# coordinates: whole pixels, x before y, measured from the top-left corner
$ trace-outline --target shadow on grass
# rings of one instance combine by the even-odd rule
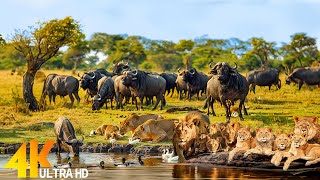
[[[263,113],[257,113],[246,117],[251,120],[256,120],[261,121],[266,125],[274,125],[276,124],[280,126],[282,125],[288,125],[288,124],[293,126],[294,123],[292,119],[292,116],[279,115],[277,112],[277,114]],[[282,127],[278,127],[280,128]]]
[[[20,131],[22,130],[13,129],[7,130],[9,129],[0,129],[0,139],[5,138],[21,138],[19,137],[26,134]]]

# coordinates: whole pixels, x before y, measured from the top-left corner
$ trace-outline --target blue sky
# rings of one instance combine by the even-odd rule
[[[193,39],[208,33],[210,38],[225,38],[236,37],[245,40],[252,37],[264,37],[267,41],[286,42],[290,42],[290,35],[299,32],[306,32],[309,36],[317,38],[318,48],[320,45],[320,0],[1,0],[0,23],[0,33],[6,38],[15,31],[13,29],[25,29],[39,20],[42,21],[58,18],[62,18],[69,15],[80,22],[83,27],[83,31],[88,38],[95,32],[103,32],[113,34],[118,34],[141,35],[153,39],[158,39],[171,40],[176,42],[180,39]]]

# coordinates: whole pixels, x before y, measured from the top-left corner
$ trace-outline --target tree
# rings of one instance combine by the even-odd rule
[[[27,62],[27,71],[24,75],[23,80],[23,96],[24,100],[28,105],[30,110],[35,111],[39,110],[38,104],[33,94],[33,89],[34,79],[36,72],[40,69],[43,64],[51,58],[56,55],[60,48],[64,46],[72,46],[78,43],[82,39],[84,38],[84,34],[82,33],[80,28],[80,24],[71,17],[69,15],[63,19],[54,19],[46,22],[38,23],[38,27],[34,27],[27,30],[16,30],[12,38],[12,42],[16,49],[23,54]]]
[[[116,52],[116,45],[117,41],[122,40],[127,36],[125,35],[121,35],[117,34],[113,35],[104,33],[95,33],[89,41],[89,46],[90,50],[92,50],[96,52],[96,54],[100,52],[106,55],[110,55]]]
[[[295,34],[290,36],[291,40],[290,44],[285,44],[282,48],[282,49],[284,53],[284,58],[286,59],[290,59],[290,63],[291,62],[295,61],[291,59],[294,59],[298,60],[300,66],[306,65],[307,66],[311,65],[313,61],[317,60],[318,56],[318,50],[316,44],[316,39],[308,36],[304,33],[297,33]]]
[[[4,45],[6,43],[4,39],[3,40],[1,33],[0,36],[0,45]]]
[[[13,69],[18,67],[23,66],[26,64],[26,60],[24,56],[22,54],[15,50],[15,48],[13,44],[12,43],[8,43],[4,45],[0,48],[0,69]]]
[[[110,60],[111,61],[116,62],[125,59],[135,64],[136,68],[138,68],[138,65],[143,62],[146,58],[145,50],[142,44],[142,43],[139,42],[139,38],[138,38],[134,36],[128,36],[126,39],[117,41],[116,44],[116,52],[112,55],[109,56]]]
[[[190,64],[191,58],[192,60],[192,55],[190,54],[188,54],[193,48],[195,44],[196,43],[191,40],[180,40],[178,44],[175,45],[175,49],[177,49],[177,50],[182,56],[184,60],[186,65],[186,69],[189,69],[191,65]]]
[[[73,64],[73,70],[76,70],[80,64],[84,61],[86,54],[90,51],[88,46],[88,42],[84,40],[73,46],[68,48],[68,50],[64,53],[63,58],[63,63],[67,65],[71,63]]]
[[[158,54],[149,56],[150,60],[157,66],[157,68],[161,69],[162,72],[168,71],[172,71],[174,69],[178,69],[178,67],[182,65],[182,59],[179,55],[175,54],[172,54],[160,53]]]
[[[276,49],[276,43],[274,42],[267,42],[263,39],[254,37],[249,42],[249,43],[252,47],[253,48],[246,53],[249,58],[252,55],[258,57],[261,63],[261,67],[264,68],[268,66],[268,62],[270,57],[275,57],[277,52]]]

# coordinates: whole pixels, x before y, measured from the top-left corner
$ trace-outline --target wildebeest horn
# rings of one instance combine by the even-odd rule
[[[100,101],[101,100],[101,96],[98,94],[96,95],[91,99],[95,101]]]
[[[178,73],[180,73],[180,71],[181,67],[178,68]]]
[[[77,139],[71,139],[73,140],[68,140],[68,144],[72,144],[77,142]]]
[[[213,64],[212,60],[209,64],[210,69],[214,69],[212,67],[212,62]]]
[[[131,72],[133,76],[136,76],[138,72],[136,69]]]
[[[235,63],[235,67],[232,69],[236,70],[238,66],[236,62],[233,63]]]
[[[192,68],[188,71],[192,74],[195,74],[195,70],[196,69]]]
[[[95,78],[95,74],[94,72],[92,77],[91,75],[90,78],[91,80]]]

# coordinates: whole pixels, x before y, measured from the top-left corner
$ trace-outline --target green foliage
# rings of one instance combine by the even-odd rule
[[[139,69],[146,70],[150,71],[155,69],[155,67],[154,63],[147,61],[145,61],[139,65]]]
[[[187,52],[192,50],[195,44],[192,40],[180,40],[178,44],[175,45],[175,49],[176,49],[181,52]]]
[[[0,35],[0,45],[4,45],[6,42],[3,38],[1,34]]]
[[[294,63],[289,63],[293,61],[292,59],[294,59],[298,61],[300,66],[310,66],[313,62],[313,61],[317,60],[319,56],[319,52],[316,45],[316,39],[308,36],[304,33],[297,33],[293,35],[292,34],[290,44],[286,44],[282,47],[283,53],[284,58],[289,60],[290,62],[283,64],[289,67],[287,68],[291,68],[292,67],[288,65],[292,65]]]
[[[157,66],[158,71],[164,72],[167,71],[174,71],[183,64],[181,56],[174,54],[170,54],[160,53],[162,54],[152,55],[149,57],[152,62]]]
[[[84,34],[82,33],[80,28],[80,24],[71,17],[69,15],[63,19],[55,19],[41,23],[39,22],[37,27],[26,30],[21,31],[17,30],[16,31],[12,38],[12,42],[16,49],[23,54],[27,61],[28,66],[28,70],[31,70],[35,72],[42,66],[42,64],[51,58],[56,55],[60,48],[64,46],[73,46],[77,44],[84,38]]]
[[[14,69],[21,66],[24,66],[26,63],[25,57],[20,53],[16,51],[14,45],[11,43],[9,43],[1,47],[0,50],[0,69]]]
[[[257,56],[259,59],[261,63],[261,67],[264,68],[268,67],[268,65],[270,57],[271,57],[275,58],[277,54],[276,45],[276,43],[274,42],[268,42],[263,39],[264,38],[258,38],[254,37],[250,39],[249,43],[252,47],[253,48],[246,52],[247,56]]]
[[[63,55],[62,59],[64,64],[69,65],[73,65],[73,68],[74,70],[77,69],[79,65],[83,63],[84,60],[86,55],[90,50],[88,46],[88,42],[84,40],[83,40],[76,45],[68,48],[68,49]]]

